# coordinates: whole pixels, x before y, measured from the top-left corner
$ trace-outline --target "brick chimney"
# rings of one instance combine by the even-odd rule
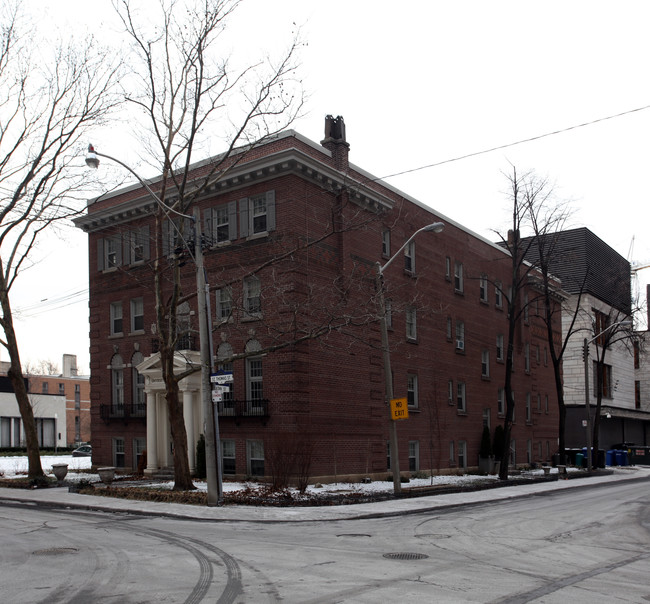
[[[344,121],[342,115],[335,118],[331,115],[327,115],[325,119],[325,138],[320,143],[332,153],[335,168],[342,171],[346,171],[349,165],[348,162],[349,145],[346,140],[345,127]]]

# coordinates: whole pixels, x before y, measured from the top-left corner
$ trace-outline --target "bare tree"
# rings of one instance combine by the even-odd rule
[[[21,365],[18,340],[14,326],[10,293],[16,280],[34,261],[37,241],[44,230],[78,213],[89,190],[78,160],[81,150],[80,139],[86,136],[90,127],[98,124],[117,100],[109,93],[117,75],[116,61],[97,48],[92,40],[44,49],[35,44],[36,33],[25,28],[17,7],[4,6],[0,18],[0,325],[5,335],[0,342],[7,350],[10,360],[9,376],[15,392],[24,427],[29,465],[28,476],[35,481],[43,478],[36,428]]]
[[[178,342],[185,329],[179,322],[179,308],[192,296],[182,289],[181,267],[193,245],[191,213],[194,204],[235,165],[244,160],[254,147],[285,128],[294,120],[302,108],[303,92],[296,78],[296,56],[300,43],[297,34],[290,40],[286,51],[277,61],[267,60],[238,69],[220,43],[233,12],[240,3],[236,0],[162,0],[142,18],[128,0],[115,0],[114,4],[131,42],[130,63],[132,67],[126,96],[141,118],[141,144],[161,177],[155,186],[157,201],[153,269],[157,336],[174,452],[175,489],[194,489],[190,474],[187,438],[179,395],[179,382],[188,372],[175,373],[174,360]],[[224,142],[225,151],[205,164],[199,176],[191,167],[198,154],[203,160],[211,140]],[[165,249],[169,226],[176,231],[176,255]]]

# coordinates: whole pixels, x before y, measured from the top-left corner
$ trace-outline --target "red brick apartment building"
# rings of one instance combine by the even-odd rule
[[[80,443],[90,442],[91,437],[90,385],[88,376],[78,375],[76,356],[65,354],[63,358],[63,372],[59,375],[28,375],[29,391],[34,394],[53,395],[64,395],[66,400],[66,422],[67,446],[74,446]]]
[[[389,414],[384,395],[383,366],[375,284],[376,263],[390,259],[416,230],[437,220],[446,223],[443,233],[421,232],[384,272],[395,396],[408,398],[409,418],[398,423],[400,467],[405,470],[447,472],[477,466],[482,427],[501,423],[505,407],[503,392],[507,324],[503,291],[507,291],[511,261],[503,249],[349,163],[343,120],[327,116],[325,140],[319,145],[290,130],[247,152],[199,203],[203,228],[209,247],[205,252],[216,362],[238,352],[265,351],[284,340],[292,329],[296,338],[327,325],[323,335],[221,367],[234,373],[234,382],[218,405],[224,475],[269,475],[269,467],[292,441],[309,454],[311,479],[387,477],[389,463]],[[134,468],[146,448],[148,473],[169,465],[172,457],[156,344],[155,313],[149,264],[154,256],[152,198],[138,185],[93,200],[77,225],[89,234],[91,376],[93,464]],[[540,318],[531,309],[516,334],[514,385],[516,405],[512,458],[516,464],[548,460],[557,447],[557,408],[553,375]],[[198,373],[181,383],[188,442],[195,444],[203,429]],[[197,360],[198,338],[181,338],[177,360],[180,369]],[[196,291],[194,266],[190,258],[182,270],[185,292]],[[190,299],[181,321],[197,331],[196,298]],[[170,228],[164,230],[163,254],[174,254]],[[190,467],[195,467],[194,448],[190,446]]]

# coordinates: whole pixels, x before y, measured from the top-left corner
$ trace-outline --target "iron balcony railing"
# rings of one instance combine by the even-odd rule
[[[227,418],[230,417],[237,418],[250,417],[269,418],[269,399],[260,399],[258,400],[227,400],[218,403],[218,409],[219,417]]]
[[[146,418],[146,404],[142,403],[130,404],[100,404],[100,416],[102,420],[107,421],[114,419],[141,419]]]

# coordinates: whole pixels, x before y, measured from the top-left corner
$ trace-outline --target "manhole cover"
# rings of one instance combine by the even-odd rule
[[[51,548],[33,551],[33,555],[53,555],[74,553],[78,552],[78,549],[69,547],[68,548],[64,547],[60,547],[56,548]]]
[[[385,558],[399,560],[420,560],[430,558],[427,554],[402,552],[400,553],[387,553],[382,556]]]

